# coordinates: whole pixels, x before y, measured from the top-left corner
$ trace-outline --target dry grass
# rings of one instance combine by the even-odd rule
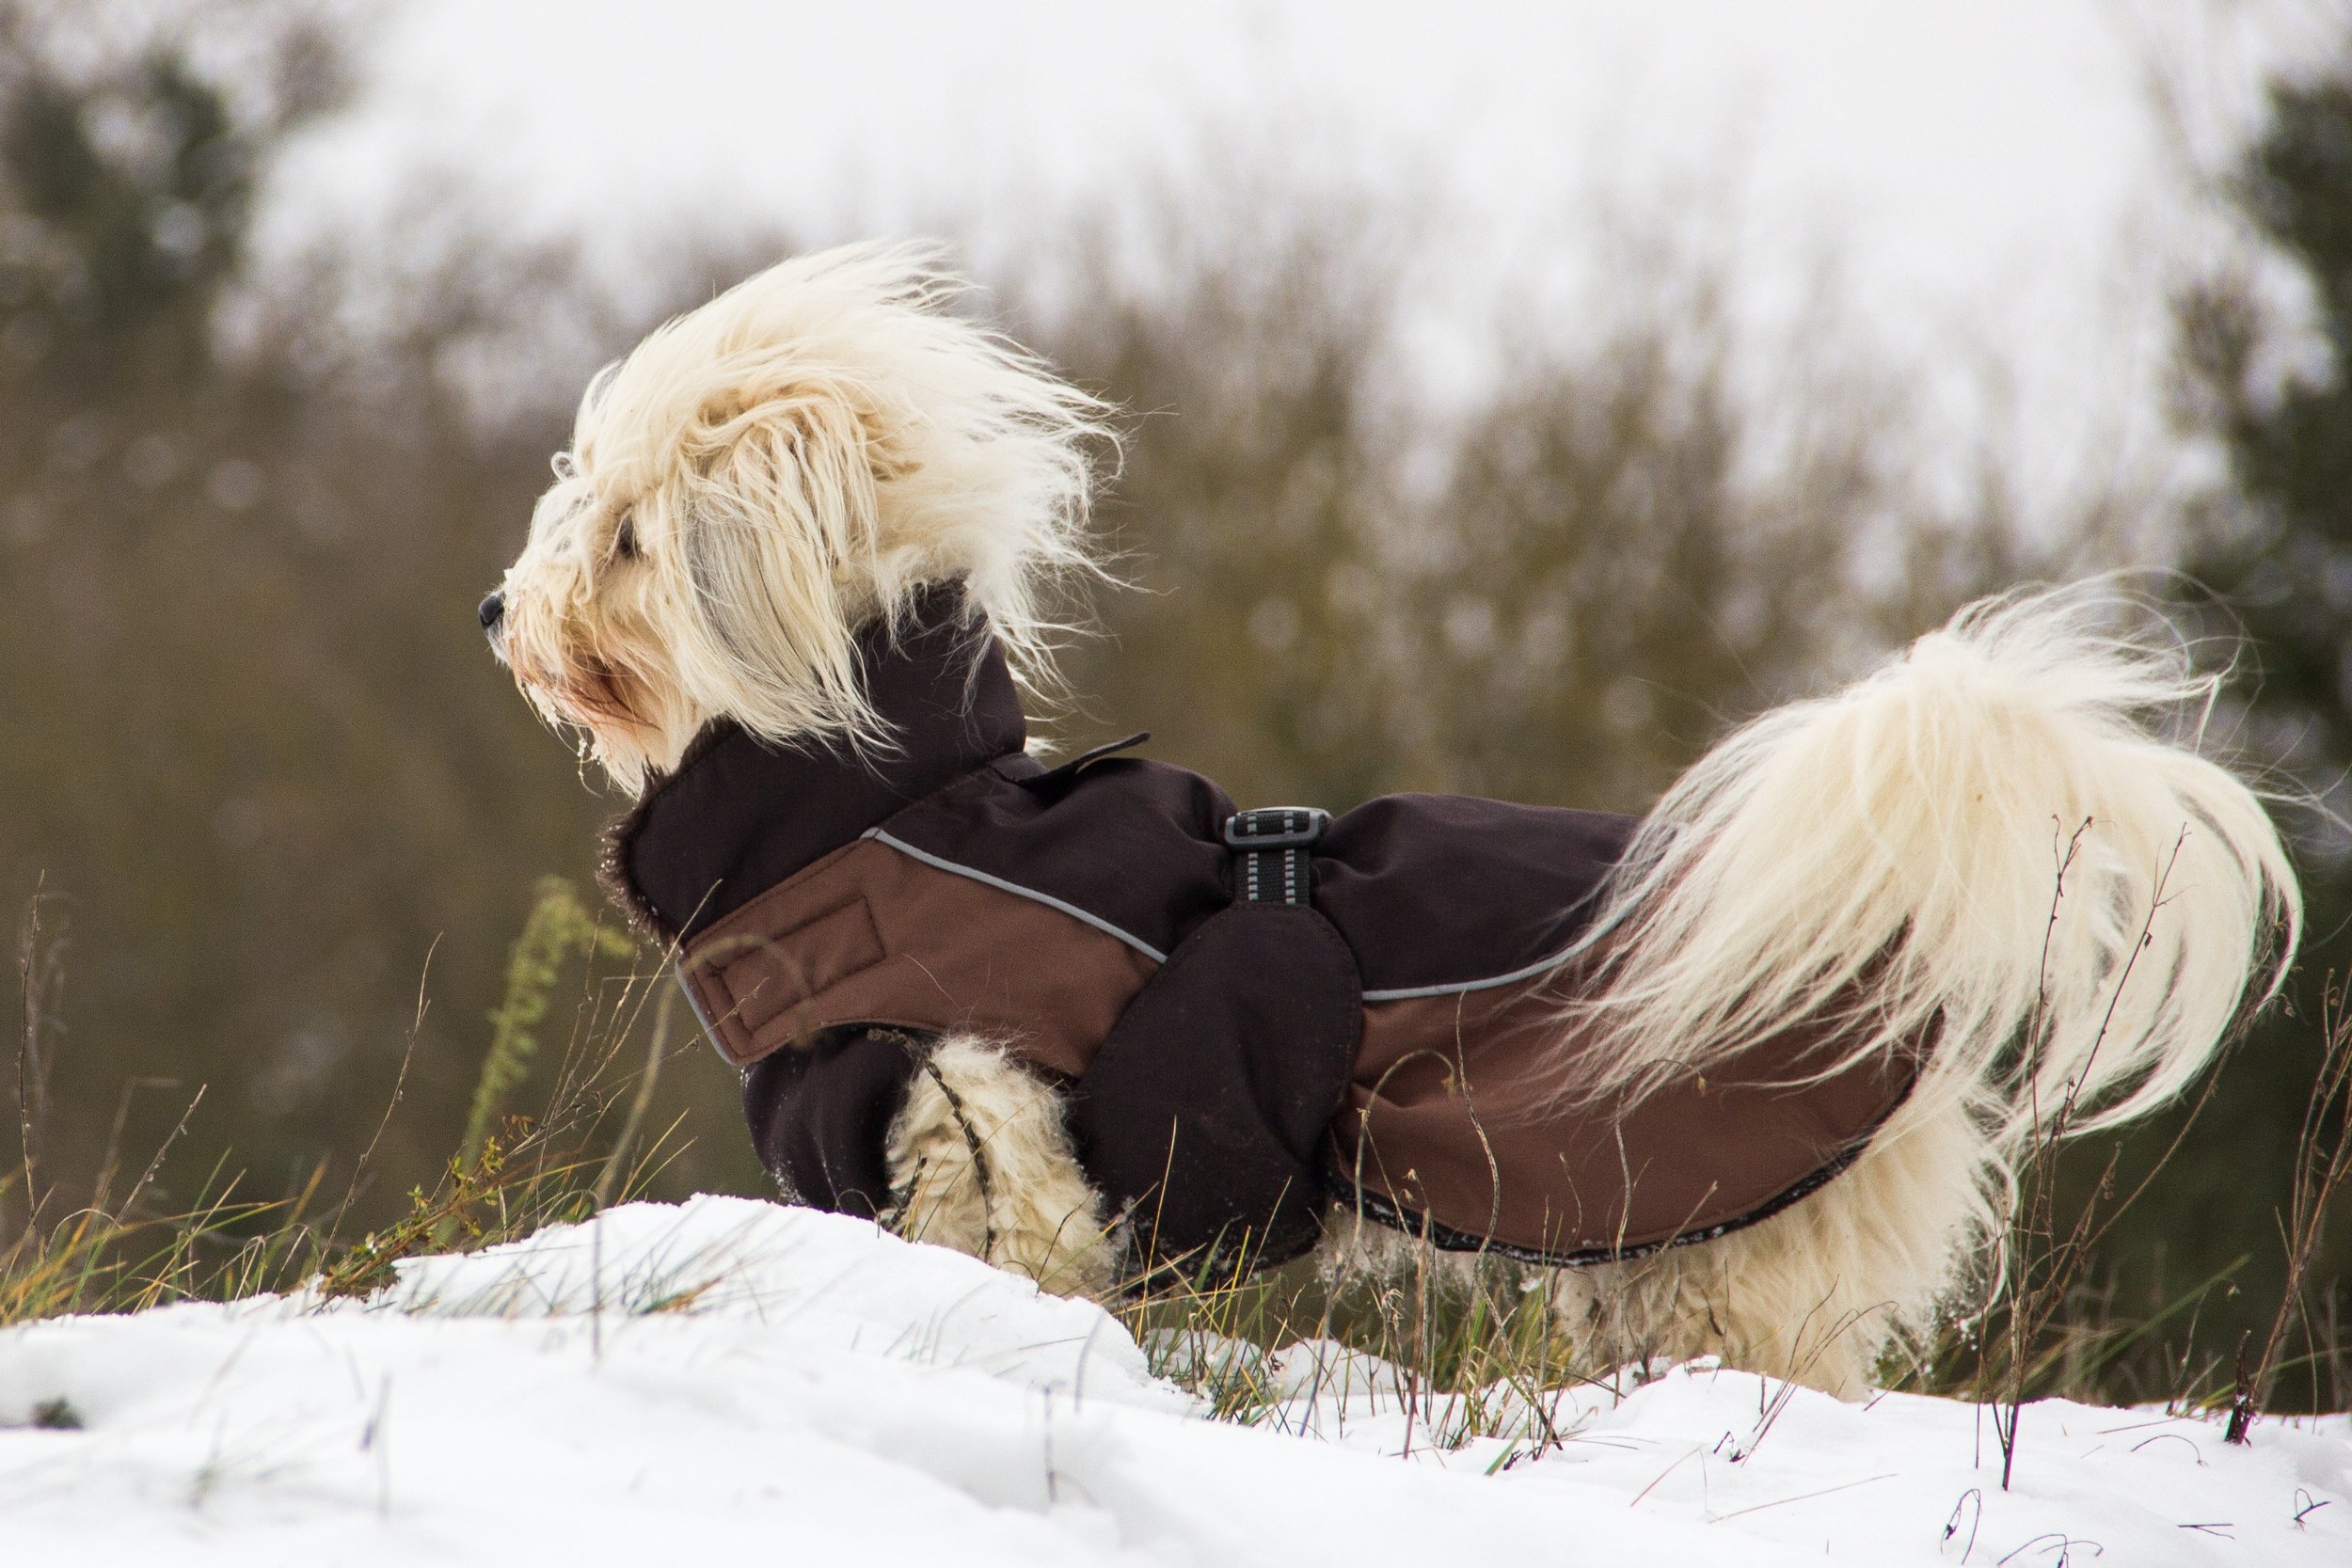
[[[616,936],[589,918],[570,887],[548,885],[518,941],[500,1021],[543,1026],[562,988],[576,986],[570,1037],[532,1097],[541,1115],[503,1114],[389,1226],[354,1235],[348,1222],[368,1164],[339,1196],[315,1175],[291,1196],[249,1201],[235,1172],[215,1167],[192,1203],[167,1212],[151,1198],[169,1141],[134,1173],[113,1158],[77,1202],[47,1184],[39,1160],[42,1068],[56,1047],[53,1006],[61,971],[57,935],[37,903],[21,933],[18,1083],[24,1157],[0,1184],[0,1325],[75,1313],[133,1311],[183,1300],[232,1298],[314,1283],[327,1296],[365,1294],[391,1282],[404,1257],[513,1241],[640,1193],[675,1150],[675,1126],[646,1132],[652,1080],[675,1044],[673,990],[660,974],[597,968],[624,958]],[[1154,1370],[1196,1394],[1214,1417],[1246,1425],[1282,1419],[1310,1405],[1405,1413],[1409,1443],[1450,1449],[1480,1437],[1502,1438],[1516,1454],[1557,1445],[1560,1392],[1591,1384],[1532,1270],[1406,1242],[1389,1249],[1377,1271],[1327,1278],[1307,1260],[1237,1282],[1162,1274],[1104,1302],[1146,1349]],[[2303,1267],[2317,1254],[2318,1220],[2351,1161],[2344,1124],[2352,1026],[2332,992],[2324,1063],[2305,1132],[2305,1178],[2281,1226],[2297,1265],[2270,1338],[2242,1370],[2186,1351],[2197,1319],[2243,1265],[2129,1301],[2097,1245],[2131,1199],[2102,1180],[2072,1208],[2062,1195],[2083,1184],[2053,1153],[2027,1164],[2011,1244],[2012,1269],[1953,1320],[1926,1355],[1884,1369],[1889,1386],[1997,1403],[2044,1397],[2257,1414],[2287,1373],[2308,1374],[2313,1403],[2341,1405],[2352,1390],[2352,1327]],[[482,1103],[516,1092],[517,1058],[486,1049]],[[1652,1369],[1634,1366],[1607,1380],[1622,1392]]]
[[[1497,1437],[1540,1449],[1561,1441],[1553,1418],[1562,1391],[1588,1382],[1573,1370],[1573,1348],[1549,1312],[1531,1272],[1494,1259],[1474,1269],[1423,1243],[1396,1250],[1380,1270],[1330,1278],[1304,1260],[1252,1279],[1226,1282],[1160,1278],[1150,1291],[1109,1304],[1147,1351],[1153,1371],[1198,1395],[1216,1418],[1258,1425],[1321,1399],[1346,1417],[1351,1400],[1406,1416],[1408,1444],[1451,1449],[1479,1437]]]
[[[669,1007],[656,1007],[650,1044],[641,1061],[632,1046],[644,1007],[666,984],[658,973],[598,969],[641,961],[638,945],[594,919],[567,882],[546,880],[516,947],[474,1101],[475,1121],[434,1184],[410,1189],[406,1214],[380,1229],[358,1230],[352,1216],[408,1077],[408,1059],[372,1140],[340,1196],[328,1192],[321,1170],[286,1197],[246,1198],[244,1175],[221,1164],[209,1173],[193,1203],[171,1209],[155,1201],[156,1177],[204,1097],[197,1092],[173,1134],[126,1183],[117,1137],[95,1180],[75,1196],[49,1178],[40,1159],[45,1076],[56,1041],[54,1004],[62,972],[62,939],[39,899],[27,911],[18,946],[21,1007],[17,1082],[22,1154],[18,1168],[0,1177],[0,1325],[76,1313],[130,1312],[179,1301],[230,1299],[313,1283],[327,1296],[362,1295],[391,1282],[399,1260],[421,1253],[487,1246],[575,1220],[641,1193],[681,1147],[675,1126],[646,1132],[649,1088],[672,1045]],[[534,1037],[566,981],[578,981],[570,1035],[545,1085],[539,1116],[500,1111],[529,1071]]]

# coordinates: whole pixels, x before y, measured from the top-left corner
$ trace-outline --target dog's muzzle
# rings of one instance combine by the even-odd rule
[[[485,633],[495,637],[502,619],[504,601],[502,592],[494,592],[483,598],[478,607],[478,614],[481,626]]]

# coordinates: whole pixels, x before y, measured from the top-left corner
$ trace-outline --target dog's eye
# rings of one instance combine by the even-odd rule
[[[618,559],[634,561],[639,558],[640,549],[632,515],[625,514],[619,523],[613,539],[613,550]]]

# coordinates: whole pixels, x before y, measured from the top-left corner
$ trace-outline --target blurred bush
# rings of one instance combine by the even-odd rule
[[[1902,434],[1912,379],[1843,312],[1828,277],[1790,321],[1759,326],[1732,307],[1742,258],[1716,243],[1724,229],[1663,194],[1647,204],[1598,198],[1565,228],[1607,259],[1591,297],[1546,298],[1520,279],[1451,347],[1475,363],[1474,391],[1435,390],[1412,342],[1459,294],[1459,280],[1422,276],[1440,198],[1331,186],[1265,150],[1293,139],[1270,134],[1225,143],[1204,171],[1142,179],[1128,204],[1068,219],[1028,289],[1052,356],[1133,412],[1123,467],[1104,514],[1133,592],[1099,600],[1097,638],[1076,641],[1077,727],[1087,737],[1151,727],[1159,752],[1209,771],[1244,801],[1346,805],[1383,790],[1431,788],[1638,812],[1727,724],[1855,668],[1989,587],[2103,563],[2100,517],[2021,518],[1998,484],[1951,486],[1954,453],[1920,451]]]
[[[469,608],[510,556],[585,365],[560,357],[577,338],[609,346],[643,323],[612,321],[568,253],[483,242],[496,221],[447,182],[384,214],[385,231],[326,240],[263,275],[251,253],[257,197],[284,149],[345,98],[338,38],[299,8],[13,8],[0,10],[0,568],[8,586],[0,652],[0,872],[17,900],[40,887],[69,934],[46,1143],[54,1176],[87,1178],[109,1139],[149,1148],[207,1085],[185,1160],[229,1148],[270,1188],[350,1154],[382,1113],[412,1030],[418,1069],[382,1158],[389,1202],[445,1156],[472,1083],[507,943],[545,870],[587,871],[599,803],[487,656]],[[544,365],[553,385],[536,405],[480,418],[477,365]],[[749,1179],[740,1158],[692,1172],[718,1183]]]
[[[2281,1280],[2279,1212],[2298,1160],[2297,1123],[2321,1064],[2322,1022],[2352,982],[2352,31],[2330,65],[2272,87],[2261,135],[2222,179],[2220,192],[2261,253],[2232,257],[2182,287],[2175,300],[2177,405],[2185,434],[2214,442],[2226,459],[2225,481],[2200,497],[2186,530],[2191,602],[2217,633],[2248,641],[2236,720],[2252,755],[2278,762],[2308,900],[2307,939],[2283,1008],[2265,1017],[2234,1053],[2210,1109],[2151,1186],[2148,1221],[2133,1239],[2169,1262],[2178,1282],[2251,1257],[2234,1277],[2238,1297],[2219,1303],[2204,1338],[2233,1356],[2242,1328],[2261,1326]],[[2305,1311],[2318,1329],[2284,1381],[2292,1398],[2352,1398],[2352,1206],[2340,1202],[2312,1267]],[[2135,1141],[2125,1176],[2137,1178],[2164,1151],[2153,1127]],[[2262,278],[2262,261],[2282,268],[2296,288],[2285,299]],[[2133,1260],[2123,1276],[2150,1295],[2145,1265]]]

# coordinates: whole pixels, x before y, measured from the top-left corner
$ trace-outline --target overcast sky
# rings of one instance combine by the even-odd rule
[[[366,50],[372,107],[318,148],[296,179],[320,214],[385,188],[398,167],[429,158],[460,165],[504,188],[517,223],[575,229],[622,253],[655,244],[676,219],[782,219],[796,232],[827,239],[960,221],[1013,235],[1069,195],[1111,188],[1147,159],[1180,155],[1203,124],[1321,125],[1317,154],[1359,179],[1435,179],[1501,249],[1559,244],[1557,220],[1597,173],[1622,185],[1732,166],[1758,267],[1829,245],[1845,262],[1854,307],[1916,346],[1971,334],[2013,358],[2043,410],[2079,408],[2141,374],[2166,266],[2185,242],[2193,204],[2148,87],[2152,62],[2187,91],[2191,136],[2207,156],[2243,132],[2264,73],[2308,53],[2352,0],[1633,0],[1543,3],[906,4],[806,5],[724,0],[415,0],[394,12]]]

